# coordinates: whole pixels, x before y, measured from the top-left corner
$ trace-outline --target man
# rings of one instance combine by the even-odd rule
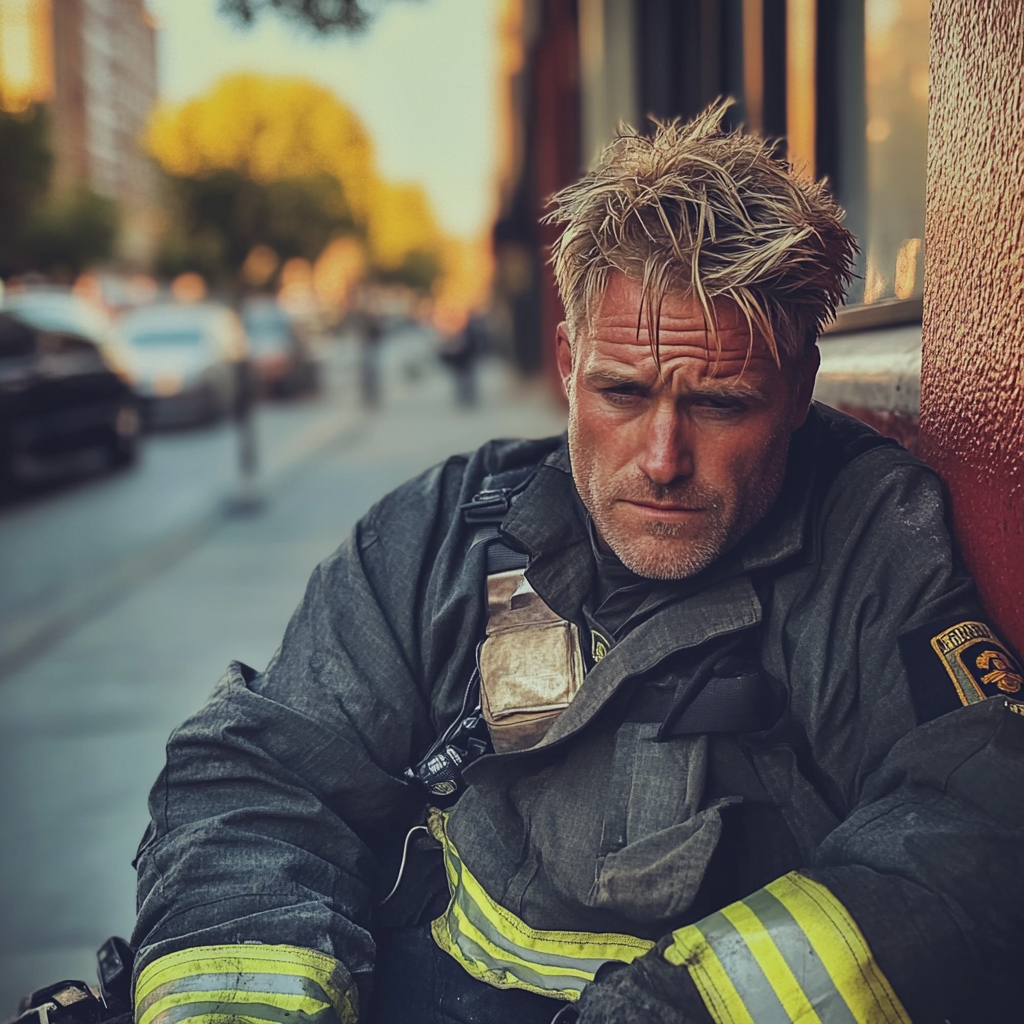
[[[815,341],[847,283],[853,244],[824,188],[798,179],[757,139],[720,131],[721,106],[694,121],[616,140],[593,172],[557,197],[554,264],[567,314],[556,349],[570,408],[568,439],[495,443],[430,470],[383,499],[314,575],[277,653],[263,674],[233,664],[205,708],[172,735],[140,852],[135,1015],[139,1024],[203,1021],[546,1022],[555,1017],[596,1022],[976,1022],[1012,1019],[1021,901],[1015,880],[1024,852],[1024,728],[1017,663],[989,628],[951,546],[938,479],[903,449],[810,399],[818,358]]]

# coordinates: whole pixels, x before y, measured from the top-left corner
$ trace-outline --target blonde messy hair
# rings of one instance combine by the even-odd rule
[[[746,318],[752,349],[755,330],[764,338],[776,361],[803,355],[835,312],[850,281],[855,240],[842,223],[843,214],[822,183],[799,179],[787,164],[774,157],[768,143],[758,137],[722,130],[721,121],[731,101],[718,101],[689,123],[657,123],[654,135],[646,138],[625,125],[601,156],[597,168],[553,197],[546,222],[565,225],[551,256],[573,341],[581,324],[592,331],[610,271],[618,271],[641,283],[642,295],[637,334],[645,317],[650,330],[652,352],[657,363],[661,306],[669,291],[698,297],[709,332],[718,344],[716,298],[732,299]]]

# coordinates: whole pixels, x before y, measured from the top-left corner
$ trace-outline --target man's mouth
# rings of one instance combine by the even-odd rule
[[[624,503],[632,505],[636,508],[656,514],[670,515],[674,514],[697,513],[707,511],[703,508],[672,503],[663,503],[632,499],[622,499]]]

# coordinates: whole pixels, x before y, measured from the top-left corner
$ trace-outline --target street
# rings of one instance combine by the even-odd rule
[[[171,730],[203,701],[232,657],[261,669],[271,656],[314,564],[332,550],[371,503],[408,477],[453,452],[467,450],[493,436],[542,436],[564,429],[564,415],[541,385],[524,385],[496,360],[481,364],[479,405],[468,410],[453,405],[453,381],[433,360],[425,338],[410,331],[387,339],[382,348],[383,403],[373,414],[359,411],[352,346],[336,347],[324,396],[293,405],[259,407],[265,505],[258,515],[224,517],[223,500],[236,489],[231,428],[152,437],[139,470],[92,480],[0,512],[0,617],[20,631],[14,641],[5,640],[10,666],[0,682],[0,818],[6,826],[0,839],[0,1015],[13,1013],[18,997],[33,988],[66,977],[94,978],[94,951],[109,934],[129,935],[134,913],[134,873],[129,865],[146,822],[146,795],[162,764],[164,741]]]
[[[63,628],[74,623],[106,595],[202,539],[219,520],[225,503],[238,490],[238,437],[231,421],[208,427],[151,434],[145,440],[139,465],[126,472],[87,475],[0,509],[0,674],[45,644]],[[325,350],[323,393],[291,403],[260,403],[254,415],[263,480],[274,480],[318,446],[358,423],[358,394],[354,388],[353,341],[347,339],[331,343]]]

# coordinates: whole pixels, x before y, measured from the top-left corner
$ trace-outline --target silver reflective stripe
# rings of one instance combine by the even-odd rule
[[[496,987],[519,988],[569,1000],[575,999],[601,966],[611,960],[628,963],[652,948],[653,942],[627,935],[533,929],[493,899],[462,861],[445,831],[445,816],[440,812],[433,812],[430,824],[431,832],[442,842],[452,899],[445,914],[432,923],[432,932],[439,946],[451,955],[472,975]]]
[[[225,1017],[233,1019],[248,1017],[277,1024],[298,1024],[302,1022],[314,1022],[324,1024],[328,1021],[338,1021],[333,1009],[330,1005],[315,1014],[309,1015],[300,1010],[289,1011],[256,1001],[250,1002],[223,1001],[215,1002],[197,1001],[168,1008],[152,1018],[152,1024],[177,1024],[195,1018]]]
[[[331,999],[321,986],[311,978],[295,975],[271,974],[206,973],[182,978],[168,982],[153,989],[136,1007],[136,1013],[139,1018],[156,1002],[168,995],[183,992],[205,992],[238,990],[256,997],[263,992],[285,995],[301,995],[320,1000],[330,1006]]]
[[[355,1024],[358,1013],[351,976],[336,959],[319,951],[281,944],[244,943],[187,948],[161,957],[144,966],[135,985],[136,1024],[228,1024],[245,1021],[269,1024]]]
[[[504,948],[518,960],[524,956],[528,956],[531,962],[548,966],[584,972],[590,975],[590,979],[580,979],[580,987],[586,984],[603,964],[608,962],[608,958],[586,958],[548,953],[535,949],[525,950],[513,943],[501,932],[492,925],[480,908],[468,895],[464,887],[460,887],[455,896],[456,901],[472,924],[491,942],[500,948]],[[453,852],[453,859],[457,859],[457,855]]]
[[[869,945],[848,911],[826,886],[793,871],[755,893],[694,924],[678,929],[663,955],[671,963],[688,969],[715,1024],[911,1024],[900,1000],[875,961]]]
[[[756,1024],[793,1024],[792,1018],[786,1011],[765,974],[750,952],[743,938],[734,926],[720,911],[700,921],[695,925],[722,964]]]
[[[547,992],[556,993],[561,992],[568,988],[573,988],[579,993],[588,982],[588,979],[580,979],[564,975],[546,975],[530,970],[528,966],[519,960],[496,958],[493,953],[478,945],[474,939],[459,930],[453,937],[462,953],[469,958],[487,966],[492,970],[503,971],[534,989],[542,989]]]
[[[800,985],[808,1001],[827,1024],[860,1024],[837,989],[820,958],[815,952],[803,930],[786,907],[771,893],[763,889],[748,897],[744,902],[770,930],[773,942]]]
[[[483,949],[474,939],[459,928],[457,915],[449,914],[449,922],[453,930],[453,937],[462,951],[485,964],[502,969],[532,986],[553,992],[571,988],[579,993],[608,958],[593,959],[546,953],[537,949],[525,949],[517,945],[491,923],[478,905],[469,895],[465,887],[460,884],[453,898],[471,924],[492,944],[507,954],[507,959],[496,959],[493,952]],[[531,970],[530,963],[547,966],[570,972],[586,972],[587,977],[580,977],[573,973],[548,974]],[[449,848],[449,855],[460,876],[465,869],[453,846]]]

